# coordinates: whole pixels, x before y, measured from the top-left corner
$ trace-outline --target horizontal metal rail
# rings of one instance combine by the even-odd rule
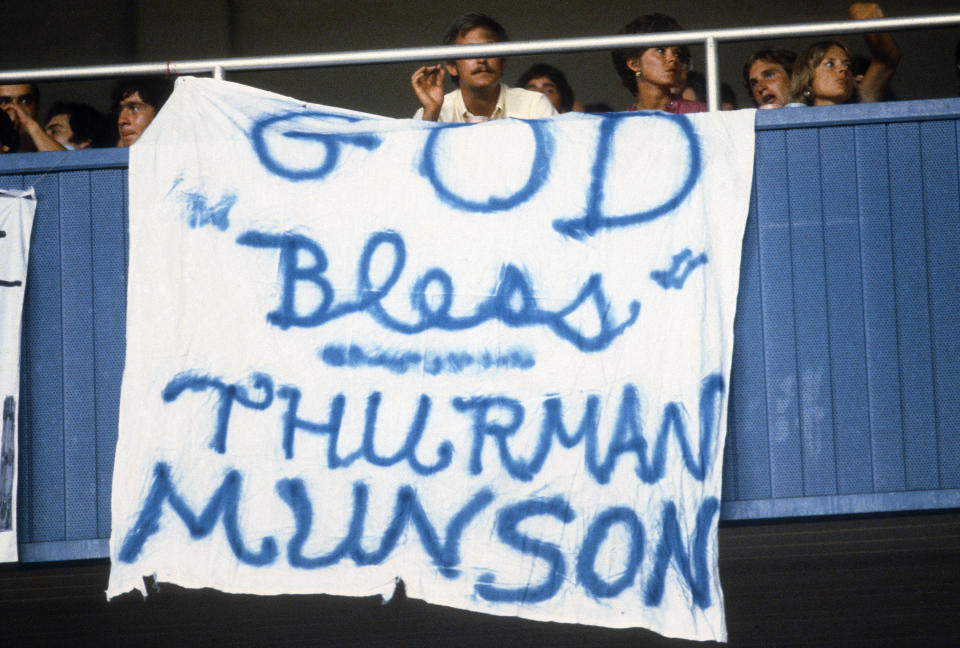
[[[837,34],[846,34],[925,29],[960,25],[960,13],[929,16],[838,21],[759,27],[746,27],[659,33],[552,39],[467,45],[453,45],[324,53],[209,59],[0,71],[0,81],[56,81],[121,77],[125,76],[209,74],[221,79],[226,72],[365,65],[389,63],[439,61],[457,58],[495,57],[592,51],[674,44],[703,44],[707,51],[708,105],[711,111],[719,108],[719,89],[717,44],[727,42]]]

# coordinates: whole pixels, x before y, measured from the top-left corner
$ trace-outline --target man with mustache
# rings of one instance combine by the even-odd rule
[[[555,115],[556,110],[544,94],[519,88],[511,88],[500,82],[505,66],[505,59],[489,57],[448,61],[441,65],[420,67],[411,78],[412,86],[422,107],[415,113],[414,119],[448,122],[476,122],[508,117],[531,119]],[[468,13],[458,19],[446,32],[443,44],[475,44],[508,41],[504,28],[489,16],[476,13]],[[447,72],[458,85],[458,89],[443,95],[443,80]]]

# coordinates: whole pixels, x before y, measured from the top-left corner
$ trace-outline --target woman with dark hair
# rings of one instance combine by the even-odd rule
[[[853,74],[851,53],[844,43],[834,40],[826,40],[814,44],[798,57],[794,66],[791,82],[791,93],[792,101],[812,106],[835,105],[858,101],[857,85]]]
[[[548,64],[538,63],[527,69],[517,81],[516,86],[529,90],[542,93],[549,99],[559,113],[566,113],[574,109],[574,93],[563,72],[557,68]]]
[[[690,58],[689,49],[684,44],[663,46],[626,48],[611,52],[614,66],[624,85],[637,98],[632,110],[661,110],[677,114],[707,111],[706,105],[700,102],[687,100],[679,96],[678,91],[682,91]],[[634,34],[681,31],[682,27],[671,17],[661,14],[651,14],[638,17],[620,30],[619,34]]]

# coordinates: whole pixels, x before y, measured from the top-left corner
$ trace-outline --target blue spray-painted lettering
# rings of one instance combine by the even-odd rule
[[[572,219],[558,219],[553,222],[554,229],[563,234],[576,238],[593,235],[599,230],[622,227],[649,222],[667,214],[676,209],[688,196],[698,181],[702,165],[699,139],[688,116],[657,112],[652,112],[641,115],[605,115],[601,124],[598,148],[591,174],[591,182],[588,192],[585,216]],[[666,120],[679,128],[687,143],[687,167],[684,179],[677,191],[660,204],[633,214],[611,216],[603,214],[603,204],[608,170],[611,164],[614,133],[626,119],[649,118]]]
[[[381,392],[372,392],[368,395],[363,436],[360,448],[345,456],[338,455],[338,443],[347,398],[340,393],[331,400],[329,420],[322,422],[310,421],[297,416],[303,393],[297,387],[286,385],[277,389],[277,397],[287,400],[287,407],[283,415],[282,445],[286,459],[293,459],[295,454],[294,441],[297,430],[329,436],[327,451],[327,465],[329,469],[345,468],[361,457],[373,466],[388,467],[405,460],[416,474],[427,476],[446,469],[451,463],[454,451],[452,442],[443,441],[436,450],[437,460],[431,465],[422,463],[417,456],[417,448],[425,431],[431,407],[431,399],[425,395],[421,395],[406,438],[402,447],[391,456],[380,456],[374,448],[379,407],[382,397]]]
[[[398,491],[392,519],[382,537],[378,550],[366,552],[361,546],[369,499],[369,487],[361,481],[353,484],[353,509],[347,533],[334,549],[325,554],[310,558],[303,556],[302,551],[311,531],[313,516],[313,507],[302,479],[283,479],[276,484],[277,491],[293,512],[296,526],[296,531],[288,546],[287,552],[290,565],[300,569],[316,569],[334,564],[348,556],[359,566],[380,564],[390,555],[407,525],[411,524],[418,533],[423,547],[443,576],[450,578],[456,577],[459,573],[456,568],[461,562],[459,548],[463,531],[477,515],[493,501],[494,495],[490,489],[479,490],[448,522],[443,543],[418,500],[415,489],[403,485]]]
[[[258,248],[280,248],[279,273],[284,281],[280,307],[266,314],[268,322],[285,330],[292,326],[310,327],[318,325],[318,314],[325,314],[329,311],[344,311],[344,308],[331,308],[334,297],[334,291],[328,280],[322,276],[328,266],[326,255],[318,244],[308,237],[293,233],[275,234],[252,231],[248,231],[237,239],[238,244]],[[308,282],[317,288],[321,294],[320,302],[313,314],[306,316],[297,315],[295,301],[298,282]],[[314,260],[310,265],[300,266],[298,262],[301,250]],[[351,310],[339,314],[355,311]]]
[[[672,401],[666,405],[656,438],[652,457],[648,458],[647,441],[642,435],[639,394],[634,386],[628,384],[624,388],[615,428],[606,459],[596,470],[599,483],[607,483],[620,454],[636,453],[638,464],[634,472],[646,483],[656,483],[665,475],[667,439],[672,428],[680,448],[683,462],[689,473],[697,480],[704,481],[710,465],[712,441],[717,432],[718,412],[725,388],[723,378],[718,374],[712,374],[701,382],[699,405],[700,421],[698,458],[694,459],[687,433],[687,426],[682,405]]]
[[[589,595],[595,598],[610,598],[615,597],[632,585],[643,557],[644,546],[643,525],[634,511],[626,507],[614,507],[604,511],[590,524],[577,558],[576,569],[578,582],[582,585]],[[607,538],[610,528],[615,524],[621,524],[626,528],[629,538],[629,550],[623,571],[611,584],[605,581],[595,572],[595,561],[601,546]]]
[[[450,206],[464,211],[485,213],[508,210],[527,201],[540,190],[550,174],[550,163],[554,150],[553,140],[545,124],[535,121],[523,121],[525,125],[531,129],[534,139],[534,156],[523,186],[508,196],[492,196],[484,201],[471,200],[458,194],[441,180],[438,170],[438,147],[438,140],[445,134],[455,133],[457,128],[468,126],[467,124],[452,124],[432,129],[427,138],[419,171],[431,184],[437,196]]]
[[[499,320],[511,327],[543,326],[581,351],[590,352],[603,350],[638,320],[640,301],[630,301],[629,317],[618,325],[610,319],[611,307],[602,287],[602,276],[598,273],[592,274],[567,306],[556,311],[543,310],[538,304],[530,281],[519,268],[511,264],[504,265],[490,297],[478,304],[473,315],[457,317],[450,314],[454,296],[453,281],[442,268],[431,268],[418,278],[410,292],[410,302],[420,319],[412,323],[399,320],[386,311],[381,302],[398,281],[406,262],[406,247],[399,234],[391,231],[378,232],[368,238],[358,264],[356,300],[334,304],[334,288],[323,274],[329,265],[321,246],[305,236],[291,233],[278,234],[250,231],[238,237],[238,244],[259,248],[280,248],[279,272],[283,288],[279,307],[266,315],[270,323],[281,328],[319,326],[348,314],[366,311],[375,321],[388,330],[410,335],[433,329],[456,331],[471,329],[491,320]],[[566,318],[588,301],[594,305],[600,325],[598,334],[588,337],[566,322]],[[384,245],[392,250],[394,263],[389,274],[380,285],[374,286],[370,276],[372,257]],[[299,314],[296,309],[296,290],[300,282],[308,282],[321,292],[320,302],[310,314]],[[429,305],[426,294],[432,285],[438,286],[443,297],[438,305]],[[300,251],[313,259],[305,266],[299,265]]]
[[[536,365],[532,351],[520,348],[516,348],[503,351],[484,351],[480,353],[450,351],[446,352],[429,350],[425,352],[400,350],[366,349],[357,344],[337,344],[331,343],[324,346],[318,350],[318,357],[328,366],[342,368],[380,367],[396,374],[403,374],[413,370],[418,370],[431,375],[446,373],[458,374],[471,367],[475,367],[485,371],[492,369],[514,369],[527,370]]]
[[[457,397],[452,400],[453,407],[460,412],[471,412],[473,417],[473,441],[469,465],[470,472],[474,475],[480,474],[483,469],[481,459],[485,436],[491,436],[496,440],[501,462],[511,476],[528,481],[533,477],[523,464],[513,458],[506,440],[516,433],[524,419],[524,409],[519,400],[503,397],[479,397],[465,398]],[[490,421],[490,410],[505,411],[509,417],[509,422],[505,424]]]
[[[376,149],[383,142],[380,137],[369,133],[343,134],[319,132],[305,129],[301,126],[285,125],[284,122],[302,121],[314,119],[322,123],[331,119],[338,119],[348,122],[358,122],[361,118],[339,115],[334,113],[290,111],[265,118],[256,123],[251,132],[250,138],[254,149],[262,165],[272,173],[292,181],[316,180],[323,179],[335,169],[339,160],[342,147],[348,145],[370,150]],[[286,139],[320,143],[324,150],[323,159],[315,166],[304,168],[293,168],[274,156],[266,140],[268,134],[273,131]]]
[[[605,115],[601,122],[595,159],[591,171],[591,181],[587,192],[585,213],[581,217],[555,220],[553,226],[559,233],[576,238],[591,236],[600,230],[649,222],[673,211],[684,201],[696,185],[702,171],[701,144],[688,116],[656,112],[639,114]],[[687,143],[687,168],[682,182],[674,193],[657,205],[633,214],[611,216],[602,212],[615,131],[627,119],[664,119],[678,127]],[[380,146],[383,138],[369,133],[325,133],[292,124],[297,120],[315,119],[321,122],[337,119],[354,123],[363,119],[333,113],[293,111],[266,117],[255,124],[249,137],[260,161],[267,170],[281,177],[294,181],[324,179],[336,168],[343,147],[348,145],[373,150]],[[467,198],[445,183],[439,172],[441,139],[467,125],[451,124],[431,129],[425,143],[419,171],[430,183],[435,193],[442,201],[459,210],[478,213],[486,213],[509,210],[528,201],[542,189],[551,175],[551,164],[555,151],[553,139],[546,125],[537,121],[523,122],[530,128],[534,139],[534,153],[529,171],[518,189],[509,195],[501,196],[493,195],[483,201]],[[273,155],[267,142],[267,135],[275,132],[281,138],[320,143],[323,147],[323,159],[315,165],[296,169]]]
[[[600,408],[600,398],[595,395],[587,395],[584,413],[576,432],[572,435],[568,433],[562,415],[562,400],[558,397],[550,397],[543,402],[544,417],[538,442],[531,460],[525,464],[519,460],[513,464],[517,472],[517,478],[528,481],[541,470],[550,452],[553,438],[555,437],[564,448],[572,448],[585,439],[585,459],[589,472],[594,476],[598,475],[597,462],[597,436]]]
[[[528,518],[538,516],[551,516],[567,524],[575,518],[575,514],[568,503],[560,496],[547,499],[527,500],[500,510],[497,515],[496,530],[499,537],[503,542],[521,552],[546,561],[549,565],[547,578],[539,585],[530,585],[520,588],[502,588],[494,586],[495,576],[488,572],[481,574],[475,587],[477,594],[486,600],[498,602],[518,602],[526,604],[545,601],[554,596],[563,584],[566,573],[566,565],[563,553],[556,544],[533,538],[518,531],[519,524]]]
[[[388,467],[406,459],[412,469],[418,474],[426,476],[443,470],[451,464],[453,453],[453,444],[449,441],[444,441],[437,450],[438,460],[432,465],[426,465],[420,462],[416,456],[416,448],[422,438],[431,407],[431,398],[422,394],[419,399],[418,406],[405,441],[403,447],[390,457],[380,457],[374,449],[374,441],[378,411],[382,396],[380,392],[373,392],[368,396],[362,445],[362,455],[370,464],[383,467]]]
[[[199,191],[184,191],[179,195],[186,206],[185,218],[188,226],[195,229],[206,225],[210,225],[221,231],[226,231],[229,226],[229,213],[238,200],[238,196],[234,193],[228,193],[222,196],[215,204],[211,204],[207,196]]]
[[[478,491],[448,520],[442,540],[413,487],[406,485],[398,487],[392,515],[375,549],[369,551],[362,546],[369,505],[369,487],[362,481],[353,483],[353,504],[345,534],[332,549],[313,557],[302,553],[313,529],[314,507],[302,478],[277,480],[275,490],[294,516],[294,532],[287,545],[287,562],[296,569],[320,569],[350,558],[357,566],[380,565],[391,555],[408,526],[413,526],[427,555],[445,578],[459,577],[461,539],[468,526],[496,499],[489,487]],[[117,559],[130,564],[138,560],[147,541],[161,530],[160,522],[166,502],[196,541],[208,537],[220,520],[231,550],[240,563],[260,567],[274,563],[278,555],[277,542],[272,536],[261,538],[259,552],[247,548],[238,524],[242,475],[236,470],[227,471],[222,482],[199,514],[195,513],[176,490],[168,464],[158,461],[154,468],[154,479],[133,527],[125,534]],[[589,525],[576,556],[576,580],[591,598],[614,598],[633,585],[644,557],[644,526],[634,511],[621,505],[604,510]],[[575,512],[562,496],[526,500],[503,507],[496,514],[495,531],[501,542],[547,565],[547,574],[542,582],[518,588],[497,587],[495,574],[487,572],[480,574],[473,588],[480,597],[493,602],[538,603],[554,597],[567,579],[565,553],[556,544],[524,534],[518,529],[529,517],[548,516],[567,524],[577,518]],[[707,562],[708,543],[720,503],[715,497],[707,497],[698,508],[693,538],[683,538],[675,502],[664,502],[659,526],[661,533],[644,590],[645,605],[659,607],[664,594],[667,570],[674,565],[689,589],[693,602],[703,610],[711,605],[710,572]],[[611,582],[596,572],[596,560],[615,524],[623,526],[627,534],[624,567]]]
[[[634,454],[637,460],[636,474],[644,483],[656,483],[665,476],[667,443],[672,429],[680,448],[684,465],[695,480],[704,481],[710,465],[714,437],[719,419],[719,410],[725,389],[721,374],[712,374],[701,382],[699,409],[700,420],[699,449],[695,458],[688,439],[686,418],[681,404],[670,402],[665,407],[654,445],[652,456],[648,457],[648,444],[642,433],[639,392],[633,384],[625,384],[613,433],[603,462],[598,460],[599,399],[595,396],[588,397],[583,417],[576,433],[570,436],[562,420],[562,403],[553,396],[544,402],[545,413],[538,443],[530,461],[514,458],[507,441],[518,431],[524,419],[524,409],[520,401],[505,397],[489,397],[453,398],[454,409],[472,416],[473,441],[469,469],[473,475],[482,473],[482,452],[485,439],[489,436],[495,440],[502,465],[513,478],[529,482],[544,466],[554,435],[566,449],[585,441],[585,463],[589,474],[600,484],[608,484],[621,455]],[[509,417],[507,423],[493,422],[491,412],[502,411]]]
[[[665,270],[654,270],[649,274],[653,280],[666,290],[673,288],[682,289],[686,280],[692,271],[698,267],[707,263],[707,253],[702,253],[692,258],[692,252],[689,248],[685,249],[673,256],[671,266]],[[683,265],[683,271],[679,270]]]
[[[347,534],[335,548],[326,554],[309,558],[304,556],[302,552],[311,531],[313,519],[313,508],[302,479],[282,479],[275,484],[277,492],[290,508],[294,515],[296,530],[287,547],[288,562],[292,567],[300,569],[316,569],[335,564],[346,555],[361,539],[368,501],[368,490],[365,484],[358,482],[353,485],[353,513]]]
[[[374,551],[365,551],[358,542],[351,548],[351,557],[358,566],[380,564],[389,556],[407,525],[411,523],[418,533],[424,548],[445,577],[452,578],[459,574],[455,568],[459,563],[459,543],[464,529],[494,498],[493,492],[488,489],[481,490],[471,498],[449,522],[445,542],[441,545],[436,531],[421,505],[414,489],[406,484],[398,490],[392,519],[381,539],[380,546]]]
[[[295,433],[300,430],[314,434],[328,435],[329,439],[327,455],[327,464],[330,469],[335,469],[342,466],[348,466],[360,457],[360,451],[356,451],[345,457],[339,457],[337,450],[337,446],[346,400],[344,394],[337,394],[331,401],[329,419],[325,422],[317,422],[303,419],[298,416],[298,410],[302,395],[300,389],[294,386],[284,385],[277,389],[277,396],[288,401],[287,407],[283,415],[282,447],[286,458],[291,460],[294,456],[294,443]]]
[[[132,563],[138,558],[148,538],[158,532],[163,503],[167,502],[188,528],[192,538],[197,539],[207,537],[221,517],[230,548],[240,562],[254,566],[263,566],[273,563],[278,553],[276,542],[272,536],[261,539],[259,552],[253,552],[245,546],[238,524],[238,510],[242,477],[238,471],[232,470],[227,472],[221,485],[214,493],[198,517],[176,491],[171,478],[169,465],[159,461],[154,468],[154,480],[135,524],[125,537],[117,556],[122,562]]]
[[[567,450],[583,443],[586,471],[600,484],[608,484],[622,454],[634,454],[637,462],[635,473],[644,483],[655,483],[665,477],[668,441],[672,432],[677,441],[684,466],[695,479],[703,481],[709,470],[725,385],[721,374],[711,374],[701,382],[699,400],[699,434],[697,452],[691,448],[685,411],[681,403],[671,402],[665,405],[651,454],[642,432],[640,396],[634,384],[624,385],[611,438],[601,462],[598,439],[600,397],[587,395],[582,417],[575,432],[569,433],[563,417],[563,405],[560,397],[552,396],[543,401],[544,413],[536,445],[529,459],[514,456],[508,441],[520,430],[526,416],[522,401],[504,396],[454,397],[450,403],[455,410],[471,417],[472,442],[469,463],[469,473],[477,475],[483,472],[482,456],[486,438],[491,436],[496,446],[501,464],[515,480],[530,481],[541,471],[550,453],[554,437]],[[380,455],[374,445],[382,393],[374,390],[367,398],[361,446],[345,456],[339,455],[338,444],[346,403],[345,394],[337,394],[331,399],[327,421],[311,421],[298,416],[302,393],[298,387],[288,384],[275,389],[271,376],[258,373],[252,375],[252,386],[263,394],[258,401],[250,397],[246,388],[238,383],[228,384],[219,378],[185,371],[174,377],[162,391],[164,402],[176,400],[185,390],[200,391],[213,388],[219,396],[214,434],[209,447],[224,454],[233,402],[253,410],[265,410],[272,404],[274,395],[288,402],[282,416],[282,448],[286,459],[293,459],[296,433],[301,431],[328,436],[327,465],[330,469],[345,468],[361,457],[373,466],[390,467],[405,460],[414,472],[421,475],[431,475],[450,467],[454,450],[451,441],[444,441],[436,448],[436,462],[427,465],[418,459],[417,450],[428,425],[433,400],[421,393],[403,445],[391,455]]]
[[[707,562],[707,546],[713,519],[719,509],[719,501],[712,496],[704,500],[698,512],[691,551],[689,555],[684,546],[682,535],[678,521],[676,504],[672,502],[664,503],[661,526],[662,534],[656,552],[654,567],[644,592],[644,603],[649,606],[658,606],[662,600],[665,587],[665,575],[672,558],[692,593],[693,602],[703,610],[711,605],[710,588],[710,574]]]
[[[182,372],[173,378],[162,390],[162,400],[168,403],[174,401],[187,389],[197,392],[212,388],[216,390],[219,395],[215,429],[210,445],[216,452],[223,454],[226,450],[227,430],[234,401],[252,410],[263,410],[269,407],[273,400],[273,380],[267,375],[255,372],[252,376],[252,388],[262,391],[262,397],[258,400],[251,399],[246,388],[237,383],[227,384],[221,378],[189,372]]]

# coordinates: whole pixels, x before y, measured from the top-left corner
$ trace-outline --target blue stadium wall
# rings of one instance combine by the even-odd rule
[[[728,435],[724,460],[723,520],[743,520],[952,508],[960,505],[960,99],[757,112],[754,186],[743,251]],[[127,240],[127,151],[111,150],[0,156],[0,189],[36,187],[38,204],[31,245],[22,345],[18,522],[21,561],[47,561],[106,557],[110,526],[110,495],[124,349]]]

